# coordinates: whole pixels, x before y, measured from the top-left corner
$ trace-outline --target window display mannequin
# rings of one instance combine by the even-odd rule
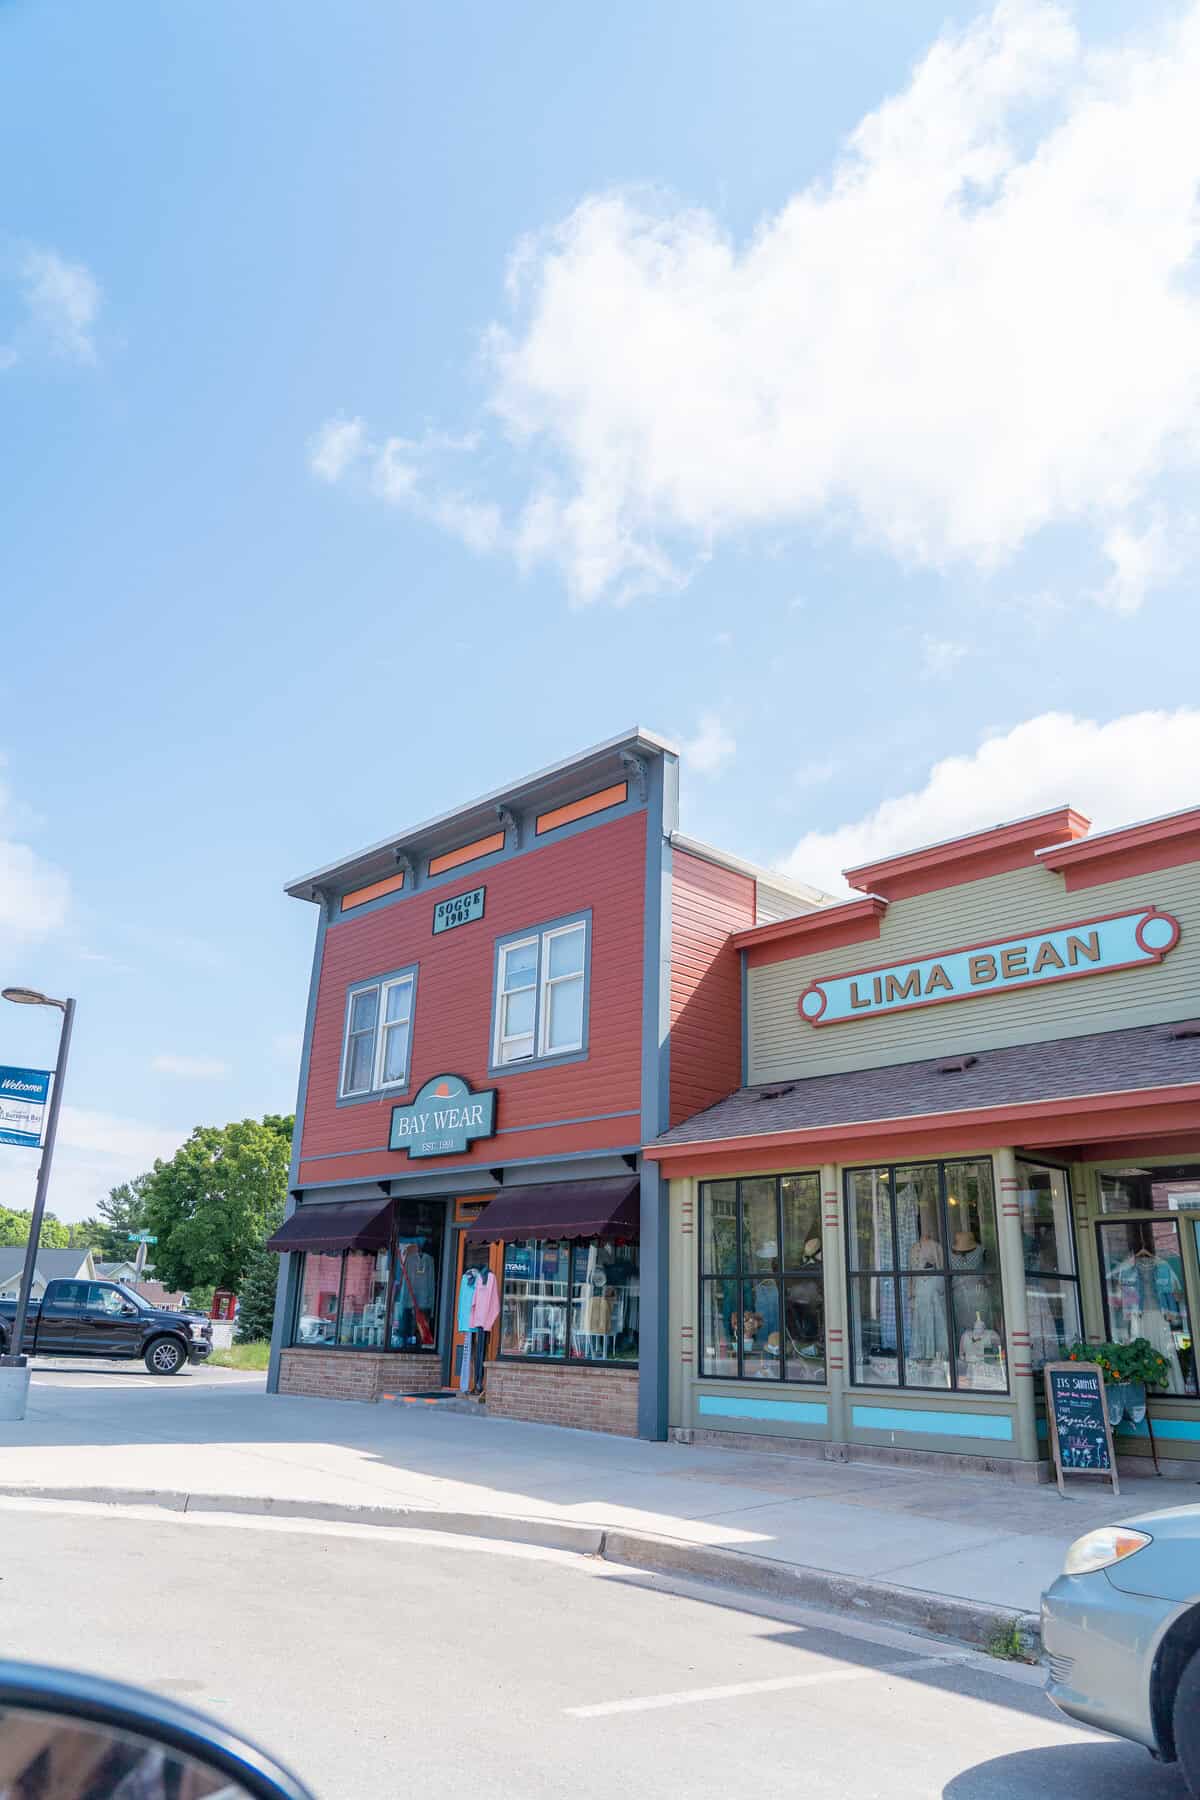
[[[1174,1333],[1183,1323],[1182,1285],[1169,1261],[1143,1243],[1113,1271],[1109,1278],[1114,1334],[1126,1342],[1142,1336],[1165,1358],[1168,1366],[1167,1391],[1176,1395],[1187,1391],[1181,1368]]]
[[[1000,1338],[997,1332],[984,1324],[982,1314],[977,1310],[973,1326],[962,1333],[959,1344],[959,1378],[961,1386],[976,1389],[984,1387],[1004,1388],[1005,1384]]]
[[[909,1283],[911,1307],[911,1323],[909,1332],[908,1355],[914,1361],[945,1360],[948,1353],[944,1307],[945,1291],[942,1284],[931,1280],[919,1280]],[[945,1265],[941,1246],[931,1234],[923,1212],[920,1235],[909,1254],[908,1266],[911,1271],[941,1270]]]
[[[974,1230],[969,1227],[954,1233],[951,1243],[950,1269],[968,1276],[975,1275],[985,1267],[986,1248],[976,1237]],[[987,1280],[980,1275],[977,1279],[960,1279],[954,1283],[956,1298],[956,1314],[960,1318],[973,1312],[988,1312],[990,1295]]]

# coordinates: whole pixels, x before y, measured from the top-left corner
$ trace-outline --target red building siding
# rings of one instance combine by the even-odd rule
[[[474,1143],[465,1155],[429,1161],[430,1172],[520,1158],[635,1145],[640,1141],[645,814],[638,812],[536,849],[457,882],[424,889],[366,916],[333,923],[326,932],[302,1133],[300,1182],[339,1182],[408,1171],[408,1154],[386,1150],[392,1105],[408,1102],[425,1080],[444,1071],[462,1075],[472,1086],[497,1088],[497,1137]],[[588,1053],[585,1060],[494,1076],[488,1074],[496,938],[586,909],[592,913]],[[418,965],[409,1086],[385,1099],[337,1105],[347,987],[355,982],[412,964]],[[483,920],[432,936],[434,904],[485,883],[486,909]]]
[[[670,1022],[670,1124],[675,1124],[722,1098],[741,1084],[741,991],[739,955],[730,942],[730,935],[755,923],[755,880],[675,849],[672,855]]]

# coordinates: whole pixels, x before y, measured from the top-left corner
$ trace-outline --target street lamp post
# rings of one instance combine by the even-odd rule
[[[27,1360],[23,1353],[24,1334],[36,1264],[54,1149],[75,1009],[75,999],[57,1000],[30,989],[12,987],[0,990],[0,998],[18,1004],[59,1007],[63,1016],[41,1159],[12,1336],[7,1353],[0,1357],[0,1417],[23,1418],[28,1384]],[[24,1376],[9,1379],[16,1392],[15,1409],[4,1407],[6,1383],[4,1369],[25,1370]]]

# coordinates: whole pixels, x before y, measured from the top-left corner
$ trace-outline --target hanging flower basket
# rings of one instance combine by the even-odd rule
[[[1130,1384],[1142,1387],[1166,1387],[1169,1379],[1167,1359],[1142,1336],[1127,1343],[1107,1342],[1093,1345],[1079,1340],[1069,1348],[1069,1360],[1093,1363],[1100,1368],[1110,1388]],[[1141,1399],[1144,1404],[1144,1390]]]

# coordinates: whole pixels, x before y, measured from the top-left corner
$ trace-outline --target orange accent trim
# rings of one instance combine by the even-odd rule
[[[1038,849],[1083,837],[1091,821],[1070,807],[1062,807],[1031,817],[843,871],[850,885],[894,900],[934,891],[1029,865]]]
[[[620,782],[576,801],[537,815],[535,835],[541,835],[568,823],[623,803],[628,798],[628,782]]]
[[[502,849],[505,843],[505,832],[502,830],[448,852],[430,859],[428,867],[429,876],[434,876]]]
[[[1195,1129],[1195,1110],[1200,1104],[1200,1082],[1171,1086],[962,1110],[721,1139],[706,1144],[666,1145],[651,1143],[643,1147],[644,1158],[661,1163],[668,1175],[722,1173],[771,1167],[825,1150],[821,1160],[864,1163],[876,1156],[980,1148],[1014,1142],[1021,1148],[1086,1141],[1119,1143],[1123,1140]]]
[[[1052,845],[1036,853],[1038,864],[1063,874],[1068,892],[1200,859],[1200,808],[1194,808],[1157,820],[1142,823],[1077,842]]]
[[[404,872],[394,875],[347,893],[341,897],[339,910],[343,913],[389,893],[397,891],[404,886]]]
[[[789,919],[774,922],[735,933],[732,938],[733,947],[747,953],[747,967],[756,967],[878,938],[888,902],[881,897],[870,895]]]

